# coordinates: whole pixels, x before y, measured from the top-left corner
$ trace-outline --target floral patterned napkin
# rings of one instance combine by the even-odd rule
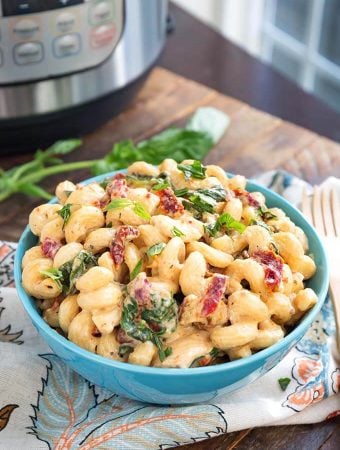
[[[15,244],[0,242],[0,450],[77,449],[83,450],[98,449],[139,450],[166,449],[216,436],[220,434],[257,426],[314,423],[340,414],[340,355],[336,354],[335,341],[333,335],[335,330],[334,317],[330,300],[326,300],[325,305],[305,336],[291,352],[274,368],[260,379],[234,393],[216,398],[213,403],[185,406],[154,406],[127,399],[92,385],[73,371],[49,349],[33,327],[18,298],[14,286],[12,269],[15,250]],[[300,198],[302,190],[307,184],[283,172],[270,172],[259,177],[257,181],[274,189],[294,203]],[[277,379],[285,377],[291,379],[285,391],[281,390]],[[328,179],[333,183],[340,180]]]

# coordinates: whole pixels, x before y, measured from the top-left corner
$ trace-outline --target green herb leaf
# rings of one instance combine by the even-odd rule
[[[260,226],[264,228],[268,231],[270,232],[272,231],[269,225],[267,225],[264,221],[260,220],[253,219],[251,222],[251,225],[256,225]]]
[[[35,184],[29,183],[19,184],[17,191],[21,193],[23,193],[27,195],[45,199],[50,200],[54,197],[44,189],[39,186]]]
[[[222,355],[224,353],[221,350],[215,347],[213,347],[213,349],[208,353],[214,358],[216,358]]]
[[[133,353],[134,348],[130,345],[126,344],[123,344],[119,346],[119,348],[118,352],[119,356],[123,358],[123,357],[128,356],[132,351]]]
[[[124,198],[116,198],[118,199],[114,199],[105,207],[105,211],[108,211],[116,209],[121,209],[127,207],[132,207],[132,209],[135,213],[136,214],[144,220],[150,220],[151,216],[142,203],[128,199]]]
[[[222,227],[224,227],[228,230],[234,230],[240,233],[241,234],[245,231],[246,227],[247,226],[240,222],[235,219],[228,213],[222,213],[217,220],[214,225],[209,224],[208,226],[205,226],[206,231],[212,236],[216,236],[217,232],[221,230]]]
[[[201,161],[195,160],[191,165],[187,164],[180,164],[177,166],[179,170],[183,172],[185,176],[186,179],[194,178],[199,179],[204,179],[205,177],[206,168],[202,165]]]
[[[189,193],[189,189],[188,188],[184,188],[182,189],[174,190],[174,194],[178,197],[184,197]]]
[[[196,190],[196,193],[209,197],[210,197],[218,202],[222,202],[226,200],[226,193],[225,189],[221,186],[215,186],[209,189],[200,189]]]
[[[72,263],[72,267],[69,276],[69,284],[68,293],[73,293],[75,290],[75,285],[77,280],[86,272],[91,268],[97,265],[97,259],[92,253],[82,250],[74,259]]]
[[[203,355],[194,359],[191,364],[190,367],[191,368],[203,367],[209,365],[211,362],[212,358],[211,358],[207,355]]]
[[[162,242],[157,244],[156,244],[150,247],[149,248],[147,251],[147,256],[154,256],[160,254],[166,246],[166,244]]]
[[[172,353],[172,349],[171,347],[167,347],[164,351],[165,358],[166,357],[167,357],[171,355]]]
[[[140,259],[134,268],[130,275],[130,281],[132,281],[141,271],[143,263],[142,259]]]
[[[133,186],[134,187],[144,187],[149,186],[154,178],[155,177],[145,175],[133,174],[127,174],[126,176],[126,180],[128,184]]]
[[[290,383],[291,381],[291,379],[287,377],[283,377],[283,378],[278,379],[278,382],[282,391],[285,391]]]
[[[217,143],[221,138],[225,132],[230,123],[230,119],[226,114],[219,110],[215,108],[211,107],[200,107],[196,112],[190,120],[187,125],[187,129],[204,132],[208,134],[212,139],[214,143]]]
[[[277,216],[270,211],[266,206],[262,206],[258,208],[257,213],[265,220],[277,219]]]
[[[55,143],[43,152],[46,155],[50,156],[54,155],[56,156],[61,155],[65,155],[73,151],[77,148],[81,146],[82,142],[80,139],[67,139],[69,140],[64,140],[55,142]]]
[[[49,278],[50,278],[56,282],[60,289],[62,289],[62,287],[63,275],[61,271],[55,268],[53,268],[49,269],[40,271],[41,274]]]
[[[57,212],[62,218],[63,220],[63,228],[62,226],[63,230],[65,226],[70,218],[71,214],[71,210],[72,204],[68,204],[70,203],[63,205],[62,209]]]
[[[196,193],[192,194],[187,199],[191,202],[183,201],[183,205],[188,209],[194,209],[199,212],[202,213],[206,212],[211,213],[213,213],[216,206],[216,201],[212,198],[196,191]]]
[[[240,222],[235,219],[228,213],[223,213],[218,219],[218,221],[220,225],[225,227],[228,229],[232,229],[240,233],[241,234],[245,231],[246,227],[247,226]]]
[[[152,186],[152,190],[155,191],[159,191],[167,188],[171,186],[170,185],[168,181],[166,180],[163,181],[158,183]]]
[[[173,235],[177,237],[184,237],[185,235],[185,233],[184,233],[179,229],[175,226],[174,228],[173,226],[172,233]]]
[[[141,218],[148,221],[151,219],[151,215],[150,214],[142,203],[136,201],[134,202],[133,203],[133,208],[132,208],[135,214],[136,214]]]
[[[117,199],[113,199],[105,208],[105,211],[108,211],[116,209],[121,209],[126,207],[130,207],[134,205],[134,203],[132,200],[125,198],[115,198]]]

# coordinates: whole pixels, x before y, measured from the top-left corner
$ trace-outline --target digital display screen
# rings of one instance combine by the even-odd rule
[[[67,7],[81,4],[85,2],[85,0],[2,0],[2,4],[3,16],[14,16],[18,15],[35,13]]]

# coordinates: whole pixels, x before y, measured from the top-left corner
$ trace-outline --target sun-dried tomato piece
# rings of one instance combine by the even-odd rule
[[[258,208],[261,206],[260,202],[249,192],[245,190],[241,189],[234,189],[233,191],[236,197],[240,199],[241,200],[243,204],[248,205],[253,207]]]
[[[226,288],[227,280],[227,276],[218,273],[214,273],[210,281],[206,292],[203,298],[202,315],[207,316],[215,311],[219,302],[222,298],[224,294]]]
[[[125,175],[120,173],[119,173],[114,176],[112,180],[106,187],[106,193],[109,195],[111,200],[115,198],[127,198],[128,189]]]
[[[173,190],[169,187],[164,189],[163,189],[156,192],[160,199],[160,203],[159,208],[160,212],[167,215],[179,215],[184,212],[184,208],[182,204],[176,196]]]
[[[280,284],[282,280],[283,272],[283,266],[284,264],[282,259],[280,256],[269,250],[258,250],[253,253],[252,257],[264,267],[265,275],[265,282],[268,287],[272,290]]]
[[[56,241],[51,238],[47,237],[41,244],[41,248],[44,255],[45,256],[49,258],[53,259],[58,250],[62,247],[61,243]]]
[[[110,247],[110,253],[113,260],[116,265],[122,264],[124,259],[124,246],[126,241],[130,241],[134,239],[139,236],[139,232],[138,228],[132,226],[124,225],[119,227],[113,240]]]
[[[149,304],[150,302],[150,295],[152,286],[150,282],[149,282],[144,273],[144,276],[140,276],[135,279],[132,290],[132,294],[133,296],[136,300],[138,304],[138,305],[142,305],[144,306]]]

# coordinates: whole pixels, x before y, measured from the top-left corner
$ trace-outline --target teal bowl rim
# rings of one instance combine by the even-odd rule
[[[266,196],[271,196],[273,200],[283,203],[284,207],[282,208],[290,217],[290,213],[297,214],[304,224],[304,230],[313,235],[319,249],[325,275],[322,280],[320,288],[318,291],[318,301],[314,307],[307,313],[296,327],[279,342],[250,356],[237,360],[220,364],[198,368],[187,368],[183,369],[175,368],[161,368],[141,366],[109,359],[83,349],[59,334],[45,322],[33,305],[34,300],[24,291],[21,282],[21,258],[18,257],[20,246],[23,246],[26,238],[31,233],[28,224],[22,234],[15,254],[14,269],[14,276],[16,289],[26,311],[35,325],[49,336],[47,341],[53,340],[63,347],[73,352],[79,356],[98,364],[104,364],[109,367],[133,373],[158,376],[173,376],[177,377],[188,376],[198,376],[204,374],[224,372],[230,370],[237,369],[265,359],[283,350],[287,350],[290,346],[298,337],[301,332],[305,333],[304,329],[311,325],[311,324],[321,309],[327,294],[329,282],[329,266],[324,247],[314,228],[308,222],[304,217],[301,212],[280,195],[263,186],[251,180],[247,180],[247,188],[251,191],[260,191]],[[81,184],[87,184],[92,182],[99,181],[112,176],[118,172],[125,172],[125,170],[119,170],[84,180]],[[57,198],[53,198],[49,203],[55,203]],[[234,174],[227,173],[228,177]]]

